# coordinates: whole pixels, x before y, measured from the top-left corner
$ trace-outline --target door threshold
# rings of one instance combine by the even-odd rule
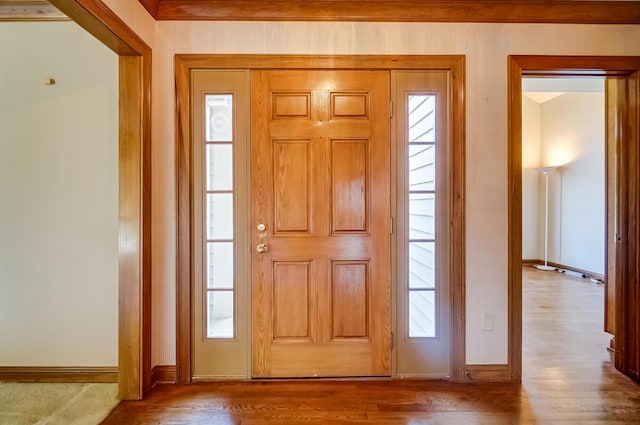
[[[350,376],[306,377],[275,377],[271,378],[267,377],[253,378],[249,378],[249,381],[266,382],[280,381],[285,382],[289,381],[293,382],[324,381],[393,381],[397,380],[416,381],[440,381],[447,382],[451,381],[451,376],[433,375],[398,375],[390,376],[385,375],[383,376]]]

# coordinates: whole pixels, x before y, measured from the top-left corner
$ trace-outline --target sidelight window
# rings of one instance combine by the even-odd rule
[[[407,286],[409,306],[408,337],[436,337],[436,262],[435,258],[436,238],[436,115],[436,96],[431,94],[407,94],[407,144],[408,218],[408,279]]]
[[[234,280],[234,192],[233,169],[233,100],[233,94],[206,94],[205,99],[205,177],[206,243],[206,283],[205,287],[206,317],[206,338],[235,338],[235,307],[236,290]]]

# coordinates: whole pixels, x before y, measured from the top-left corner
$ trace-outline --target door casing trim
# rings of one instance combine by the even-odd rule
[[[640,78],[640,57],[592,56],[522,56],[514,55],[508,57],[508,237],[508,299],[509,335],[508,348],[509,374],[511,382],[520,382],[522,378],[522,153],[522,76],[588,77],[594,76],[627,78],[636,84],[635,99],[627,100],[627,109],[630,103],[639,104],[637,83]],[[619,277],[621,271],[627,273],[628,279],[620,279],[620,284],[616,284],[616,367],[623,371],[628,367],[633,354],[622,348],[626,342],[627,325],[626,314],[635,300],[624,301],[627,287],[638,280],[638,259],[631,261],[632,257],[626,255],[630,249],[633,254],[638,247],[638,243],[629,238],[616,254],[616,266]],[[625,151],[637,152],[640,148],[639,123],[638,110],[624,111],[629,119]],[[634,182],[640,171],[635,164],[635,168],[624,174],[629,183],[619,182],[627,187],[630,193],[619,193],[623,202],[637,196]],[[637,218],[630,215],[631,205],[627,211],[622,211],[620,226],[632,233]],[[627,164],[632,164],[631,158],[626,157]]]
[[[317,56],[293,55],[220,55],[189,54],[175,56],[176,99],[176,175],[177,197],[177,222],[176,367],[178,384],[191,382],[192,368],[191,337],[192,292],[191,253],[193,229],[191,221],[192,187],[190,113],[190,74],[192,69],[307,69],[394,70],[398,69],[447,70],[451,72],[451,104],[450,109],[452,113],[451,154],[456,159],[451,178],[451,234],[452,240],[450,254],[451,356],[451,381],[460,382],[465,380],[465,153],[465,55],[420,56],[400,55],[348,55],[343,56],[327,55]]]

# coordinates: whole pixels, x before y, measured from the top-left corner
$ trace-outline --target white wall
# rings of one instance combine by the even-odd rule
[[[153,141],[153,202],[154,220],[153,285],[154,295],[153,364],[175,364],[176,220],[174,135],[175,101],[174,54],[180,53],[361,54],[461,54],[466,56],[466,211],[467,215],[466,230],[466,336],[467,364],[506,364],[508,351],[507,214],[507,56],[514,54],[580,55],[640,55],[640,26],[626,25],[478,24],[416,23],[290,22],[180,22],[163,21],[158,23],[154,56]],[[481,318],[485,311],[493,315],[495,328],[492,332],[482,331]]]
[[[539,248],[540,227],[539,222],[540,173],[537,168],[540,167],[541,141],[541,105],[523,96],[522,113],[522,214],[522,259],[541,259]]]
[[[72,22],[51,23],[0,23],[0,215],[0,366],[117,366],[118,284],[118,60],[116,55]],[[56,85],[48,86],[43,83],[50,77],[56,80]]]
[[[541,147],[541,160],[544,165],[565,164],[549,176],[550,194],[549,223],[549,261],[597,273],[604,275],[605,251],[605,115],[604,93],[567,93],[542,104],[541,123],[542,140]],[[540,235],[541,252],[543,256],[543,234]],[[541,198],[541,205],[543,209],[545,199]]]

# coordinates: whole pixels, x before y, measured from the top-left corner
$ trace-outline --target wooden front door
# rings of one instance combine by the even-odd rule
[[[390,376],[390,244],[389,73],[382,71],[323,71],[253,71],[252,79],[252,376],[257,377]]]

